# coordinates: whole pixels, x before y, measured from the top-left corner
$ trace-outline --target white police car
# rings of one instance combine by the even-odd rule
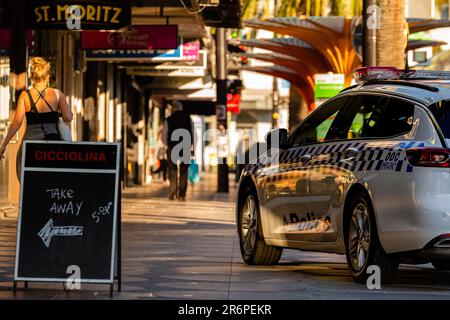
[[[354,74],[357,85],[346,89],[314,111],[288,135],[286,129],[273,129],[267,136],[269,151],[247,166],[240,179],[237,204],[237,226],[243,260],[248,264],[270,265],[279,261],[283,248],[346,254],[350,274],[358,282],[366,281],[368,265],[379,265],[383,283],[392,279],[400,263],[431,263],[438,270],[450,270],[450,81],[450,72],[406,71],[393,68],[373,67],[357,69]]]

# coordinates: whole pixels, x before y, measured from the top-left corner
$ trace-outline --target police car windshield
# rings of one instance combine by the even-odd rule
[[[443,134],[446,139],[450,139],[450,100],[442,100],[438,102],[429,106],[429,108],[433,114],[439,125]]]

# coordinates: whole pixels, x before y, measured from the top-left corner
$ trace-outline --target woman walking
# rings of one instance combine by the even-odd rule
[[[0,160],[4,159],[4,155],[7,145],[20,128],[25,117],[27,125],[23,140],[61,140],[58,129],[58,111],[62,114],[62,118],[66,122],[72,121],[73,116],[63,93],[57,89],[49,88],[50,68],[50,63],[41,57],[34,57],[31,64],[30,75],[32,82],[32,88],[23,92],[19,97],[16,112],[7,134],[0,148]],[[20,182],[22,142],[18,152],[16,170],[18,178]]]

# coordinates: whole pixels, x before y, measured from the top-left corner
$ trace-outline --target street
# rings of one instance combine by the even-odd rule
[[[121,292],[115,292],[114,299],[248,299],[256,300],[307,299],[450,299],[450,273],[435,271],[431,265],[410,266],[402,265],[393,284],[383,286],[381,290],[369,290],[364,286],[353,282],[347,270],[344,256],[285,250],[279,265],[267,267],[253,267],[245,265],[240,257],[239,246],[234,224],[234,201],[235,185],[230,188],[230,194],[219,194],[215,192],[215,175],[204,175],[200,183],[189,187],[186,203],[166,199],[167,187],[159,182],[143,187],[129,188],[123,195],[123,211],[122,261],[123,283]],[[16,216],[12,210],[0,219],[0,299],[13,299],[12,284],[15,250]],[[22,299],[109,299],[108,286],[82,284],[81,290],[65,292],[61,284],[31,283],[26,291],[20,283],[16,298]]]
[[[63,301],[98,300],[121,307],[136,300],[155,314],[177,315],[183,319],[274,317],[284,310],[294,314],[310,309],[316,316],[325,310],[337,318],[337,308],[303,308],[308,302],[323,305],[329,300],[354,314],[355,300],[425,300],[450,300],[450,0],[14,0],[0,0],[0,302]],[[274,313],[252,312],[267,305]],[[287,299],[294,309],[276,307]],[[211,305],[231,307],[222,314]],[[363,314],[387,309],[363,308]],[[415,312],[418,306],[404,308]],[[351,300],[349,309],[343,300]]]

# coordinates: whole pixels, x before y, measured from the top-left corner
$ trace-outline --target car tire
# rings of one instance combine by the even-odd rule
[[[434,268],[439,271],[450,271],[450,260],[435,260],[431,262]]]
[[[259,205],[256,194],[250,187],[244,193],[242,199],[239,203],[238,220],[238,231],[241,254],[245,263],[249,265],[272,265],[277,264],[281,256],[283,248],[281,248],[266,244],[264,239],[261,225]]]
[[[385,253],[379,240],[372,206],[368,195],[364,193],[359,193],[354,198],[349,208],[350,212],[346,212],[346,254],[348,267],[351,275],[356,282],[365,283],[372,273],[367,272],[369,266],[375,265],[379,267],[380,271],[381,283],[386,283],[391,281],[394,277],[399,265],[398,260],[393,256]]]

